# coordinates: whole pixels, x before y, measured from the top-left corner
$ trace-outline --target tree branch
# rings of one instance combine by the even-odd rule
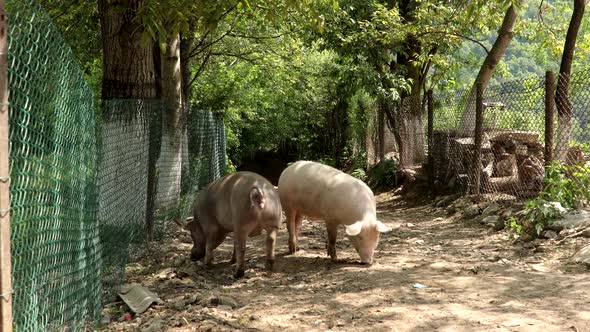
[[[558,39],[559,41],[560,37],[558,37],[556,33],[551,27],[551,26],[546,23],[544,19],[543,10],[544,4],[544,0],[541,0],[538,9],[538,18],[541,23],[550,33],[557,41]]]
[[[206,37],[203,38],[195,48],[193,48],[189,54],[188,58],[191,58],[201,53],[208,48],[221,41],[233,31],[237,25],[237,21],[241,16],[240,17],[236,17],[236,19],[230,25],[229,29],[218,38],[215,40],[205,45],[203,45],[204,39],[205,41]],[[200,51],[197,51],[197,48],[199,48],[199,46],[202,46]]]
[[[231,33],[227,36],[238,38],[251,39],[256,40],[275,39],[279,38],[285,35],[285,33],[277,34],[279,35],[269,36],[251,36],[239,34],[233,34]]]
[[[208,53],[205,57],[203,61],[195,74],[187,86],[187,89],[191,89],[190,88],[195,81],[200,75],[204,70],[205,66],[209,59],[211,55],[211,53]]]
[[[207,30],[205,34],[197,44],[189,53],[189,58],[201,53],[202,52],[196,52],[196,51],[199,47],[203,45],[203,44],[207,38],[211,31]],[[217,21],[221,21],[223,19],[237,8],[239,1],[229,8],[223,13],[220,16],[217,20]],[[203,48],[205,48],[209,47],[213,44],[210,44]]]
[[[465,39],[477,44],[483,48],[487,55],[490,52],[488,48],[481,42],[475,39],[458,33],[445,31],[428,31],[417,35],[417,37],[426,36],[424,35],[432,34],[436,34],[449,35]]]

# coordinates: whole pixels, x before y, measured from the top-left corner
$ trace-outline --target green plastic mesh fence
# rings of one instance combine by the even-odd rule
[[[102,109],[103,115],[101,125],[100,137],[101,141],[100,162],[98,181],[100,194],[98,215],[103,261],[102,271],[103,290],[106,300],[111,300],[124,278],[124,268],[134,247],[146,238],[145,225],[147,202],[148,165],[150,141],[150,119],[160,108],[160,103],[156,101],[128,100],[112,100],[103,102]]]
[[[10,140],[12,232],[11,241],[12,245],[15,331],[46,331],[58,326],[79,327],[84,321],[97,319],[101,304],[100,289],[101,261],[98,225],[96,221],[98,204],[97,175],[97,151],[95,125],[95,108],[93,96],[71,51],[65,44],[59,32],[42,9],[33,0],[7,0],[6,7],[9,21],[9,56]]]
[[[190,109],[186,115],[187,127],[187,132],[186,136],[187,148],[184,154],[185,166],[181,183],[181,199],[178,205],[178,212],[181,218],[185,218],[192,215],[192,208],[195,196],[199,190],[212,181],[225,175],[226,153],[226,143],[225,128],[221,114],[197,109]]]
[[[145,241],[148,221],[156,221],[156,231],[166,225],[168,218],[189,217],[194,196],[203,186],[224,174],[225,162],[225,132],[222,118],[209,111],[190,110],[184,105],[177,120],[170,122],[168,116],[173,113],[159,100],[112,100],[103,102],[98,120],[93,96],[71,51],[45,12],[32,0],[7,0],[7,12],[10,19],[9,46],[10,143],[13,277],[15,331],[79,330],[98,319],[104,303],[112,300],[124,280],[125,266]],[[169,131],[168,123],[175,123],[178,130]]]
[[[545,160],[545,102],[546,94],[545,77],[531,77],[488,87],[483,94],[483,114],[482,165],[474,165],[473,160],[475,149],[474,139],[475,113],[474,95],[469,91],[441,94],[435,97],[433,151],[435,181],[438,187],[451,188],[467,193],[472,193],[476,174],[480,172],[480,193],[496,194],[498,198],[515,197],[536,197],[546,186],[546,167],[553,160]],[[555,119],[548,119],[555,123],[554,141],[550,147],[554,152],[553,161],[558,160],[562,180],[566,182],[574,180],[582,183],[590,199],[590,181],[584,181],[590,173],[588,165],[590,149],[590,72],[571,74],[568,88],[558,89],[551,99],[558,100],[563,96],[567,106],[564,110],[555,109]],[[577,173],[579,179],[573,179]]]
[[[185,104],[172,111],[168,105],[158,108],[161,112],[153,113],[151,123],[152,139],[150,155],[155,156],[153,160],[155,167],[154,197],[152,202],[156,227],[156,238],[162,235],[164,228],[170,219],[183,219],[192,215],[192,207],[195,196],[199,190],[209,183],[225,174],[226,152],[226,146],[225,127],[221,115],[210,111],[191,109]],[[177,119],[171,121],[164,115],[180,110],[181,114]],[[176,125],[181,130],[170,130],[169,126]]]

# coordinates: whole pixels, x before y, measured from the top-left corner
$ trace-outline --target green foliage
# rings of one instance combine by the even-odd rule
[[[510,232],[510,237],[514,239],[519,238],[522,232],[522,226],[517,217],[510,217],[508,220],[508,225]]]
[[[532,75],[541,76],[548,70],[558,71],[564,44],[565,37],[573,9],[571,0],[531,0],[522,4],[522,17],[515,26],[515,35],[491,81],[491,85],[528,77]],[[458,48],[449,52],[441,52],[438,57],[444,58],[438,62],[439,66],[433,80],[439,89],[463,89],[471,87],[486,54],[485,50],[478,44],[467,40],[462,40]],[[590,15],[585,14],[577,41],[573,67],[573,72],[587,70],[590,66],[590,35],[582,32],[590,30]],[[493,28],[497,24],[487,24],[481,29],[474,30],[472,37],[478,40],[483,40],[483,44],[489,49],[496,37],[496,32]]]
[[[397,185],[397,173],[399,170],[399,165],[396,161],[389,159],[385,159],[380,162],[371,169],[369,173],[369,185],[374,188],[391,188]]]
[[[199,108],[223,111],[226,124],[228,153],[233,163],[238,166],[244,159],[259,151],[272,151],[286,146],[295,148],[300,158],[312,159],[331,158],[334,165],[347,156],[335,157],[336,132],[346,136],[349,143],[349,151],[360,152],[366,127],[365,113],[372,110],[374,99],[368,92],[360,92],[360,81],[369,69],[357,65],[329,50],[321,50],[318,44],[305,45],[303,40],[283,29],[259,28],[245,24],[236,26],[229,35],[209,49],[219,55],[210,59],[195,82],[191,102]],[[226,24],[221,22],[217,33],[225,34]],[[334,124],[335,119],[349,123],[342,128]],[[253,35],[257,38],[234,38],[238,35],[243,36]],[[196,71],[200,68],[195,65],[192,70]],[[346,105],[341,110],[338,105]]]
[[[555,220],[561,217],[564,210],[558,202],[550,201],[542,197],[538,197],[528,201],[525,206],[525,214],[519,219],[513,217],[508,220],[508,225],[513,237],[518,237],[525,233],[531,237],[537,237],[541,234],[543,230]]]
[[[546,185],[542,195],[545,199],[555,201],[560,203],[567,208],[572,208],[587,205],[590,200],[590,166],[584,165],[564,165],[560,163],[553,163],[546,168]]]
[[[362,181],[366,182],[368,178],[366,173],[364,169],[360,168],[357,168],[350,174],[354,177]]]
[[[229,158],[226,157],[225,173],[226,175],[228,174],[235,173],[236,171],[236,167]]]
[[[561,210],[555,202],[551,202],[542,197],[538,197],[526,203],[526,213],[523,220],[530,222],[534,227],[535,232],[538,237],[547,225],[561,216]]]
[[[537,236],[553,221],[561,217],[563,212],[567,209],[576,208],[586,205],[590,202],[590,166],[582,165],[564,165],[560,163],[552,163],[546,169],[546,184],[544,190],[538,197],[527,202],[525,208],[525,214],[520,220],[510,219],[510,229],[515,233],[519,234],[524,231],[533,236]]]
[[[50,0],[38,0],[37,2],[44,8],[60,30],[69,47],[72,49],[95,96],[100,96],[102,73],[102,48],[101,35],[97,1],[72,1]]]

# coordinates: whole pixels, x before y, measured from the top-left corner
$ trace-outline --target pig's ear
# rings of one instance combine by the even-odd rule
[[[391,228],[382,223],[381,221],[377,220],[375,222],[376,229],[381,233],[386,233],[392,230],[391,229]]]
[[[361,231],[362,230],[363,222],[362,221],[358,221],[354,223],[345,227],[346,229],[346,234],[349,236],[354,236],[358,235]]]

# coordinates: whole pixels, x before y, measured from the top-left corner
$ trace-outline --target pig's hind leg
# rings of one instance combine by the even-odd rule
[[[234,231],[234,254],[237,265],[235,270],[234,277],[236,279],[240,278],[244,275],[245,271],[245,258],[246,242],[251,231],[256,227],[257,223],[253,222],[237,222],[233,225],[237,225]]]
[[[299,232],[302,222],[303,217],[301,213],[294,209],[290,209],[287,211],[285,211],[286,217],[286,222],[289,235],[289,254],[293,254],[300,249],[298,245],[298,240]]]
[[[269,271],[273,271],[274,268],[275,254],[276,237],[277,237],[278,228],[274,227],[267,229],[266,246],[266,269]]]

